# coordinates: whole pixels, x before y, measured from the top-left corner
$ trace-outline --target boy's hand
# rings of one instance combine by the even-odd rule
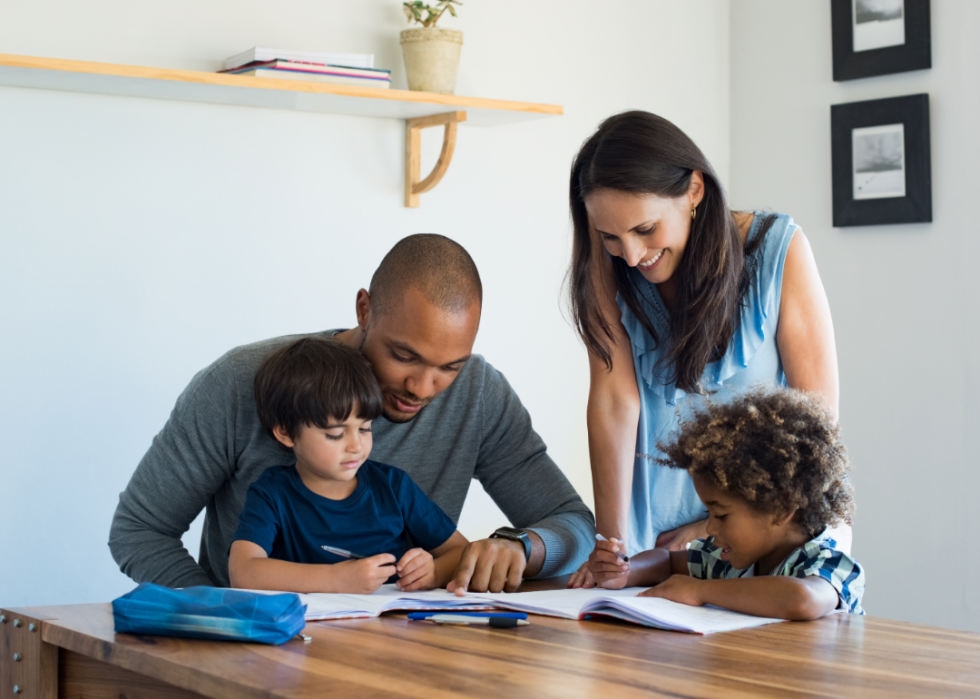
[[[597,586],[606,589],[621,589],[627,585],[630,566],[628,562],[619,557],[618,552],[625,552],[622,542],[615,538],[608,541],[597,541],[593,553],[589,556],[588,566]]]
[[[434,589],[436,585],[434,560],[431,554],[420,548],[415,548],[406,552],[396,567],[399,577],[396,584],[400,590],[406,591]]]
[[[699,590],[704,581],[687,575],[675,574],[663,582],[639,594],[638,596],[657,597],[692,606],[702,606],[706,603],[699,596]]]
[[[385,553],[358,560],[351,560],[330,565],[331,572],[335,576],[334,590],[330,591],[353,594],[370,594],[377,590],[396,572],[395,563],[395,556]]]

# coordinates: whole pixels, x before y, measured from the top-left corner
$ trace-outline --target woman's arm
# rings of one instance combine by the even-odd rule
[[[829,305],[809,243],[802,231],[798,230],[791,241],[785,260],[776,340],[787,382],[790,387],[820,394],[826,407],[836,420],[839,413],[839,378],[834,333]],[[844,522],[833,529],[831,534],[842,551],[850,553],[852,538],[851,527]]]
[[[821,394],[826,408],[837,418],[839,402],[839,378],[834,333],[829,305],[809,243],[802,231],[798,230],[790,243],[785,260],[776,340],[787,382],[790,387]]]
[[[621,313],[615,300],[616,292],[610,266],[596,280],[603,290],[600,301],[601,311],[613,334],[610,349],[612,364],[611,369],[598,357],[589,352],[590,376],[590,391],[587,406],[587,425],[596,519],[596,531],[608,538],[618,539],[628,549],[628,522],[640,405],[630,340],[621,320]],[[570,579],[568,587],[593,587],[595,583],[586,561]]]
[[[675,575],[651,589],[643,592],[640,596],[658,597],[693,606],[709,604],[751,615],[792,620],[810,620],[819,618],[835,610],[840,602],[837,592],[829,582],[819,577],[800,578],[783,576],[704,580],[682,575]]]
[[[610,370],[600,358],[590,353],[590,391],[587,406],[587,419],[590,459],[593,481],[597,531],[608,538],[616,538],[628,546],[628,522],[640,405],[640,400],[629,337],[621,321],[621,312],[615,300],[616,292],[610,269],[603,275],[601,305],[602,314],[614,334],[610,347],[612,363]]]
[[[229,571],[231,586],[236,588],[274,590],[297,592],[326,592],[367,594],[376,591],[395,571],[395,557],[390,554],[379,554],[368,558],[331,564],[302,564],[268,558],[265,550],[253,542],[237,539],[232,545],[229,558]]]

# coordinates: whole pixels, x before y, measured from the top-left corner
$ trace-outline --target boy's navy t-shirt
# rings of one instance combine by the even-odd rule
[[[323,544],[343,549],[365,557],[388,552],[398,559],[411,548],[418,547],[431,551],[446,542],[456,530],[456,524],[423,493],[405,471],[367,459],[357,472],[358,483],[352,494],[343,500],[332,500],[312,492],[303,482],[294,465],[268,468],[258,480],[250,486],[233,540],[246,540],[261,546],[270,558],[299,563],[335,563],[348,560],[322,549]]]

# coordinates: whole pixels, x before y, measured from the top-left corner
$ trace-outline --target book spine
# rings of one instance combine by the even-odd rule
[[[253,70],[272,70],[311,74],[312,75],[329,75],[383,81],[390,81],[390,71],[376,71],[352,70],[331,66],[324,66],[319,68],[296,66],[296,61],[285,64],[281,62],[267,62],[263,63],[251,64],[232,69],[217,71],[220,73],[237,74]],[[321,64],[305,64],[311,66],[318,66]]]
[[[390,83],[390,77],[375,77],[336,72],[312,71],[273,67],[268,67],[261,70],[272,70],[279,72],[301,75],[319,76],[317,75],[340,77],[361,80],[365,80],[380,83]]]

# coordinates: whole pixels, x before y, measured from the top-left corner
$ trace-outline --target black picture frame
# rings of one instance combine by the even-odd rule
[[[833,81],[844,81],[895,73],[931,68],[931,39],[930,0],[904,0],[904,16],[905,44],[856,52],[854,50],[854,0],[831,0],[833,56]]]
[[[831,105],[831,129],[833,193],[833,227],[840,227],[923,222],[932,222],[930,125],[928,93],[907,96]],[[861,175],[855,167],[854,145],[863,135],[854,133],[854,129],[863,129],[902,124],[904,139],[902,146],[904,178],[904,196],[858,199],[855,194]],[[893,169],[889,174],[896,176]]]

